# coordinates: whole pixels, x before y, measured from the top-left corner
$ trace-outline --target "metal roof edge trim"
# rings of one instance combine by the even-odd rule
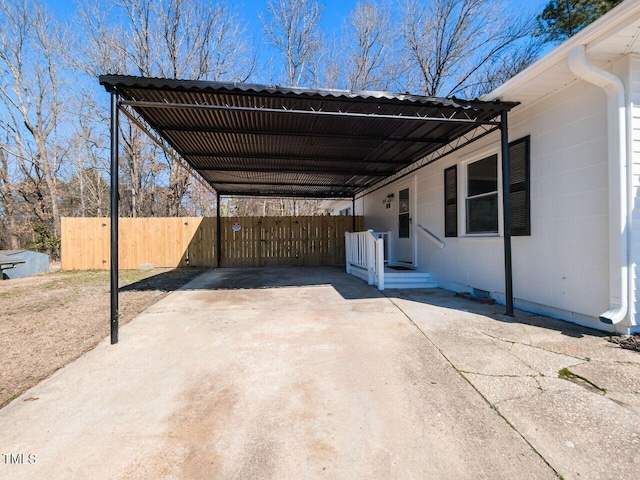
[[[484,110],[508,111],[517,106],[518,102],[503,101],[496,99],[487,101],[479,99],[468,100],[455,97],[434,97],[405,93],[396,93],[384,91],[359,91],[332,89],[315,89],[300,87],[287,87],[272,85],[196,80],[172,79],[123,75],[99,75],[99,83],[109,92],[118,92],[119,87],[126,88],[185,91],[200,91],[204,93],[212,93],[224,90],[232,93],[253,95],[257,94],[306,96],[310,97],[319,96],[325,98],[371,101],[375,99],[397,103],[406,103],[447,106],[453,108]]]

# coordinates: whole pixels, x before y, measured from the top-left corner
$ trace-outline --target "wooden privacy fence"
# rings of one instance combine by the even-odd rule
[[[353,231],[352,216],[318,216],[308,217],[221,217],[221,267],[342,265],[345,261],[345,231]],[[121,218],[119,222],[119,268],[124,269],[137,269],[142,264],[152,264],[156,267],[201,266],[217,266],[216,251],[216,219],[209,217],[185,217],[181,218]],[[61,224],[62,236],[61,253],[63,270],[107,269],[110,265],[110,227],[108,218],[63,218]],[[363,229],[363,217],[356,217],[356,232]]]

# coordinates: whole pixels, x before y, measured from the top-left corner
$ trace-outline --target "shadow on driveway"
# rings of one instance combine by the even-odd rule
[[[198,273],[208,272],[207,274],[190,281],[194,274],[189,275],[190,269],[178,269],[151,277],[122,288],[119,291],[146,290],[172,291],[178,287],[182,290],[205,290],[203,291],[269,289],[312,286],[332,286],[344,299],[363,299],[382,298],[382,294],[375,288],[344,273],[344,267],[324,266],[326,267],[263,267],[206,269],[200,268]]]

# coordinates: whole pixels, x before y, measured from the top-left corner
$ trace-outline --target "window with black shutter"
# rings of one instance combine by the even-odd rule
[[[512,236],[531,236],[530,207],[530,135],[509,143],[509,170],[510,178],[509,182],[511,233]]]
[[[498,181],[497,154],[467,165],[464,174],[467,189],[465,205],[466,234],[497,233],[498,209],[502,207],[498,204],[497,187]],[[510,177],[509,181],[511,236],[531,236],[530,201],[530,135],[509,143],[509,151]],[[445,194],[445,237],[458,237],[457,166],[451,166],[444,171]]]
[[[457,166],[448,167],[444,172],[445,182],[445,237],[457,237]]]
[[[498,156],[495,154],[466,165],[466,197],[465,201],[466,211],[466,234],[497,234],[499,230],[498,171]]]

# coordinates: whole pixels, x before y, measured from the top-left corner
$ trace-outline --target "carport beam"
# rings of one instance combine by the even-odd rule
[[[221,200],[219,191],[216,191],[216,252],[217,268],[220,268],[221,262],[221,221],[220,214],[221,204]]]
[[[504,248],[505,270],[505,298],[506,310],[505,314],[508,316],[514,316],[512,280],[512,263],[511,240],[510,198],[510,182],[509,159],[508,125],[507,120],[507,112],[502,110],[500,123],[501,139],[502,173],[503,209],[503,236]]]
[[[111,143],[111,160],[110,171],[111,175],[110,196],[111,203],[110,214],[110,313],[110,336],[112,345],[118,343],[119,311],[118,286],[118,221],[119,215],[118,202],[119,196],[118,187],[119,177],[118,173],[119,159],[119,147],[118,143],[119,125],[119,113],[118,96],[116,92],[111,92],[111,123],[110,127]]]
[[[352,231],[355,232],[356,232],[356,225],[355,206],[355,196],[353,196],[352,199]]]

